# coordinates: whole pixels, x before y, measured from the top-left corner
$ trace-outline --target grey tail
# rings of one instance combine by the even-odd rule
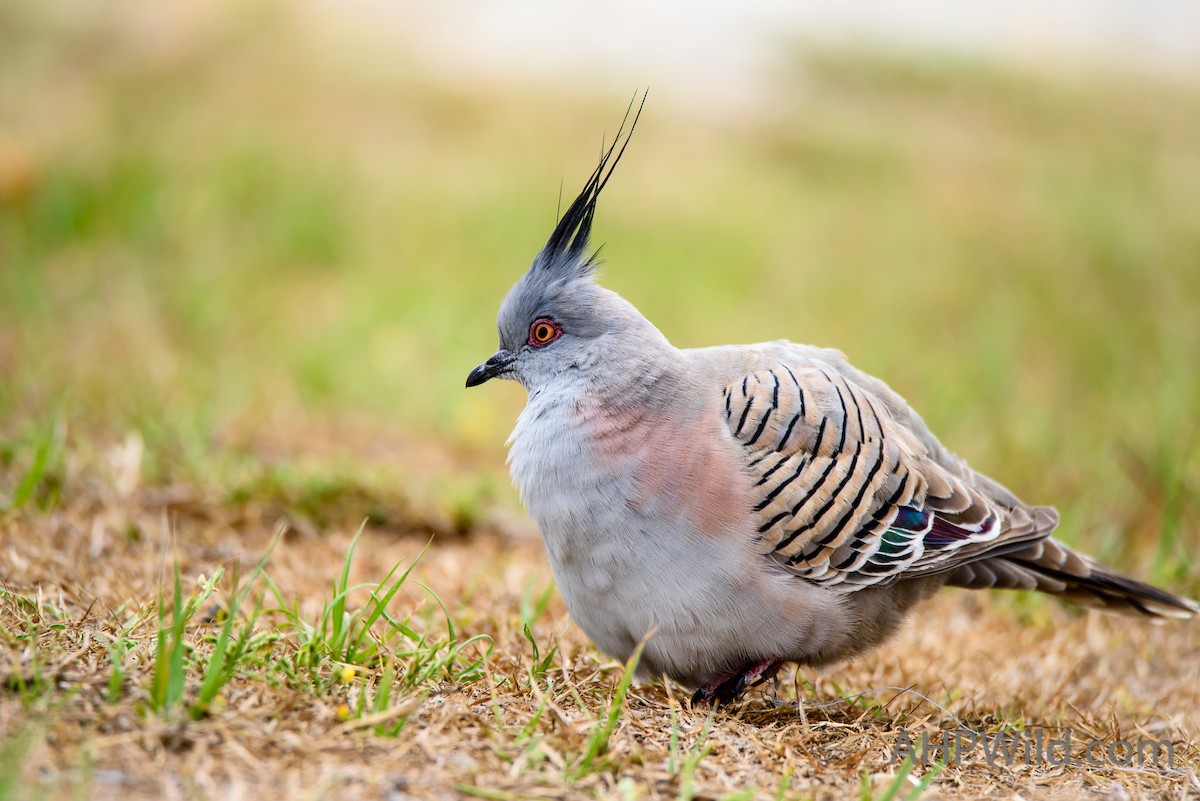
[[[1035,590],[1059,596],[1082,605],[1125,614],[1136,614],[1154,618],[1173,618],[1188,619],[1200,615],[1200,604],[1111,570],[1048,537],[1017,550],[960,566],[949,574],[947,585],[978,589],[1016,589]]]

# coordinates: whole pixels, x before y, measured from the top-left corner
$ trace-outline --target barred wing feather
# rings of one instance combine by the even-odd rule
[[[1046,536],[1049,529],[1034,520],[1034,510],[1000,505],[975,486],[969,469],[961,476],[936,461],[921,440],[890,414],[885,403],[829,365],[778,363],[748,375],[724,388],[724,414],[734,439],[745,448],[746,464],[757,489],[755,511],[759,546],[791,571],[810,580],[851,591],[916,576],[942,572],[976,560],[1002,554],[1017,545]]]

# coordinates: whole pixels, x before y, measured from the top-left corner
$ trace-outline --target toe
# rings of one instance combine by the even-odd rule
[[[720,706],[732,704],[741,699],[748,688],[757,686],[773,678],[783,663],[773,660],[764,660],[746,665],[735,671],[721,675],[699,688],[692,697],[693,706],[703,704]]]
[[[741,699],[745,692],[746,688],[745,675],[738,675],[722,684],[718,689],[717,694],[717,698],[719,705],[723,706],[732,704]]]

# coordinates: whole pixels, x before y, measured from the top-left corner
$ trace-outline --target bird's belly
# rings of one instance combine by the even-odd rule
[[[628,659],[641,641],[649,635],[640,666],[642,674],[655,674],[665,671],[680,679],[696,671],[689,666],[694,661],[714,661],[716,651],[725,651],[724,644],[701,646],[703,640],[729,641],[716,630],[722,627],[718,598],[728,595],[729,580],[710,567],[691,564],[691,559],[669,553],[664,533],[630,528],[628,522],[597,508],[587,531],[548,524],[542,528],[556,580],[573,619],[603,652],[622,660]],[[694,651],[708,652],[707,660]],[[576,547],[586,541],[586,548]]]
[[[666,525],[616,511],[612,505],[597,498],[595,504],[582,497],[572,513],[563,517],[534,513],[542,529],[554,575],[572,618],[603,652],[625,661],[645,639],[638,672],[645,676],[667,675],[693,687],[739,665],[765,658],[802,658],[806,650],[821,646],[836,614],[834,595],[777,570],[736,533],[720,539],[688,530],[687,525]]]

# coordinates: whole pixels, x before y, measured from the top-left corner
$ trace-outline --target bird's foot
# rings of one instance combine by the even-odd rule
[[[740,699],[747,690],[774,678],[783,663],[781,661],[768,659],[746,665],[733,671],[722,674],[697,690],[692,698],[693,705],[708,704],[716,706],[727,705]]]

